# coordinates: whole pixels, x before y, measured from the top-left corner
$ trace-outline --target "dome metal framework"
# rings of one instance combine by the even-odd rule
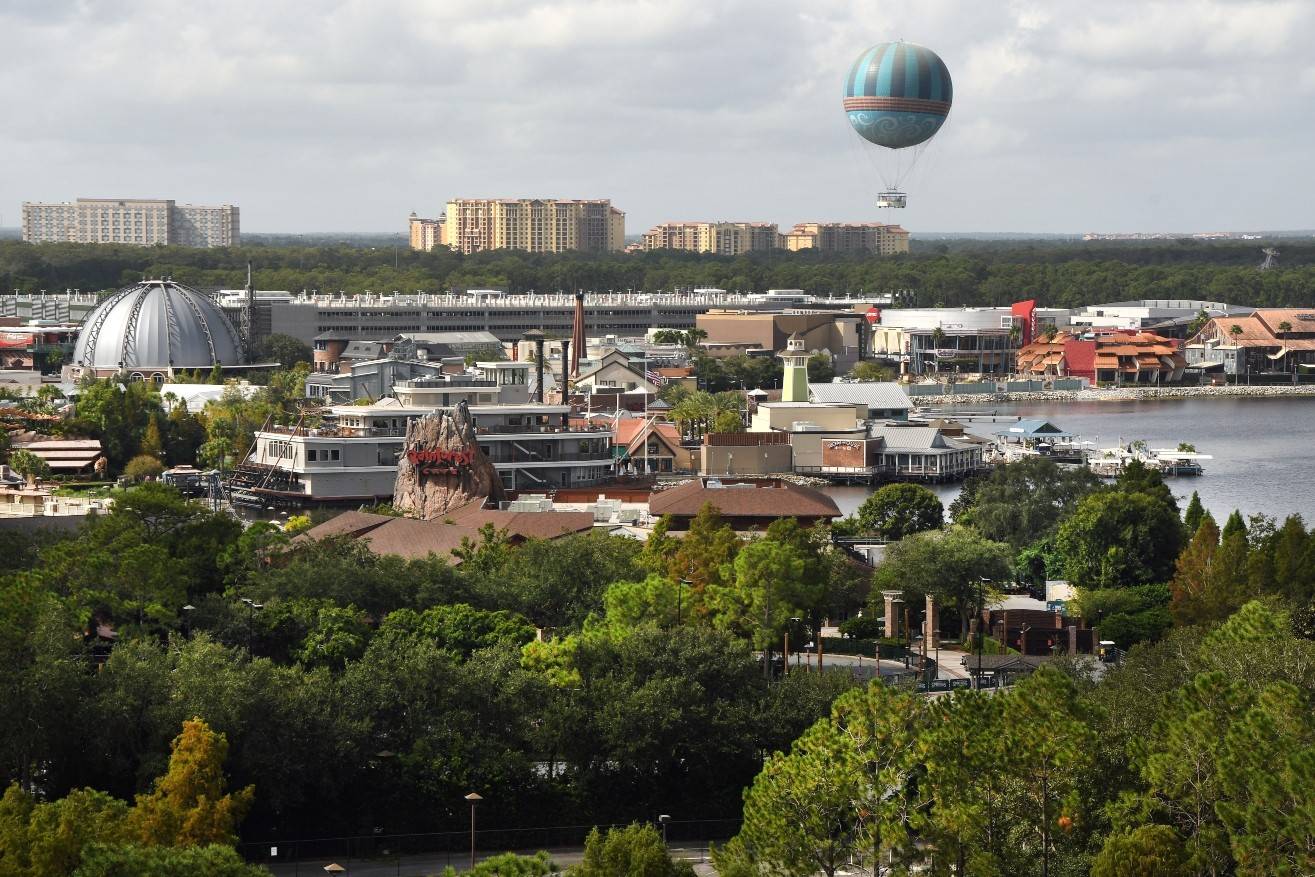
[[[87,315],[74,350],[72,366],[101,373],[109,371],[129,371],[166,373],[176,369],[237,365],[242,362],[242,347],[238,334],[217,304],[207,296],[192,288],[169,280],[149,280],[118,291]]]

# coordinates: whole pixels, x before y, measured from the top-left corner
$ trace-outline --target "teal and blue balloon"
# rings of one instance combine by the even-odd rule
[[[860,55],[850,68],[845,84],[843,104],[850,123],[858,134],[871,143],[891,149],[901,149],[918,145],[930,139],[944,123],[952,105],[952,81],[948,70],[938,55],[925,47],[903,42],[888,42],[872,47]]]

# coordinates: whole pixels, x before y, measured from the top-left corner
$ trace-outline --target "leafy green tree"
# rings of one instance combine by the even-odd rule
[[[31,484],[40,479],[49,478],[51,473],[50,468],[44,459],[29,451],[23,450],[11,452],[8,465]]]
[[[1111,491],[1093,494],[1083,499],[1070,517],[1061,524],[1056,534],[1055,544],[1066,578],[1081,587],[1108,588],[1167,581],[1171,577],[1181,538],[1181,524],[1176,513],[1154,497],[1142,492]]]
[[[926,784],[932,805],[927,811],[926,830],[955,862],[958,874],[1000,874],[1011,818],[1006,799],[1012,780],[999,767],[1004,757],[1005,731],[1002,726],[1003,699],[977,691],[964,692],[940,704],[941,708],[928,717],[930,727],[925,739]]]
[[[197,417],[189,411],[185,403],[180,401],[175,404],[168,414],[164,439],[165,456],[169,465],[173,466],[196,463],[198,450],[206,440],[206,428]]]
[[[724,411],[717,414],[714,419],[711,431],[715,433],[734,433],[743,432],[745,428],[743,421],[739,413],[728,411]]]
[[[1190,498],[1188,505],[1184,512],[1184,528],[1189,537],[1197,532],[1205,512],[1203,505],[1200,500],[1198,493],[1194,490]]]
[[[117,377],[100,380],[88,380],[81,385],[76,407],[75,427],[84,428],[100,440],[111,468],[117,471],[121,469],[131,457],[137,454],[149,424],[159,416],[161,408],[160,398],[154,387],[146,382],[121,383]]]
[[[738,838],[754,861],[770,873],[804,875],[819,872],[831,877],[858,851],[863,826],[856,803],[864,799],[863,790],[868,781],[856,768],[860,756],[853,752],[851,741],[825,719],[812,727],[793,745],[789,754],[777,753],[770,758],[745,794],[743,825]]]
[[[1202,517],[1199,525],[1187,546],[1177,559],[1174,577],[1171,583],[1172,598],[1171,609],[1175,621],[1180,624],[1192,624],[1203,623],[1212,619],[1213,615],[1211,603],[1210,587],[1213,575],[1213,562],[1219,546],[1219,529],[1212,516],[1207,512]]]
[[[163,455],[163,440],[158,417],[151,417],[148,421],[138,453],[139,456],[146,456],[159,460]]]
[[[471,604],[518,613],[540,628],[580,627],[588,615],[601,610],[605,588],[612,582],[639,578],[641,573],[636,561],[642,547],[633,540],[603,533],[589,533],[550,540],[531,539],[504,555],[504,560],[491,571],[478,573],[468,578],[475,596]]]
[[[140,846],[128,844],[94,845],[85,851],[80,865],[72,873],[72,877],[186,877],[203,873],[209,877],[267,877],[272,873],[263,867],[246,863],[232,847],[218,844],[183,847]]]
[[[1017,550],[1053,534],[1061,521],[1071,513],[1083,499],[1100,489],[1099,479],[1086,468],[1059,467],[1053,460],[1034,456],[992,468],[989,475],[973,480],[972,487],[952,504],[953,519],[958,524],[972,527],[988,539],[1008,543]]]
[[[594,827],[586,839],[582,862],[565,872],[572,877],[687,877],[692,877],[695,872],[687,862],[673,860],[656,829],[650,824],[635,823],[625,828],[611,828],[604,834]]]
[[[808,379],[809,383],[830,383],[834,380],[836,373],[833,360],[827,353],[817,352],[810,356],[807,362]]]
[[[1090,777],[1095,739],[1073,681],[1058,670],[1045,665],[1024,680],[1005,698],[1002,714],[1004,756],[999,768],[1018,781],[1009,785],[1007,811],[1021,838],[1029,838],[1038,845],[1043,862],[1054,856],[1064,860],[1081,854],[1080,837],[1072,833],[1075,825],[1085,819],[1080,791],[1086,788]],[[1031,869],[1033,854],[1022,844],[1005,845],[1007,873],[1022,873]],[[1023,856],[1011,862],[1011,852]]]
[[[1229,834],[1231,850],[1241,875],[1309,874],[1315,866],[1315,729],[1311,716],[1309,695],[1286,683],[1275,683],[1262,692],[1250,709],[1229,727],[1220,756],[1219,775],[1222,798],[1215,808]]]
[[[943,523],[943,506],[935,493],[924,486],[906,483],[884,485],[867,497],[857,511],[856,516],[861,531],[894,541],[919,532],[940,529]]]
[[[1144,585],[1121,588],[1089,590],[1082,589],[1079,596],[1080,616],[1090,625],[1099,629],[1101,639],[1112,640],[1125,650],[1138,643],[1158,641],[1174,624],[1170,610],[1171,590],[1167,585]]]
[[[741,541],[730,526],[723,521],[716,507],[707,502],[690,522],[689,528],[673,555],[668,570],[673,578],[682,577],[690,580],[695,589],[702,589],[710,585],[726,585],[730,580],[727,568],[741,548]]]
[[[877,682],[841,695],[833,705],[828,730],[845,741],[838,754],[859,783],[859,792],[850,807],[856,806],[860,829],[858,856],[872,855],[869,861],[890,860],[909,862],[916,854],[915,838],[925,826],[924,815],[930,802],[930,787],[926,782],[926,735],[938,717],[930,702],[920,696]]]
[[[1176,500],[1159,470],[1145,466],[1141,461],[1133,459],[1121,472],[1116,482],[1116,490],[1126,493],[1142,493],[1159,501],[1172,510],[1175,517],[1179,514]]]
[[[9,786],[0,804],[0,873],[10,877],[52,877],[73,873],[83,859],[84,849],[94,843],[115,842],[123,837],[123,821],[128,813],[127,804],[102,792],[90,789],[75,790],[62,798],[47,802],[39,802],[16,784]]]
[[[1147,824],[1126,832],[1110,834],[1092,864],[1091,877],[1178,877],[1186,872],[1186,863],[1182,848],[1182,841],[1170,826],[1159,824]]]
[[[616,582],[608,586],[603,597],[606,624],[611,630],[626,631],[645,624],[669,628],[705,614],[702,591],[682,590],[685,586],[662,575],[652,574],[642,581],[632,582]]]
[[[886,382],[894,380],[895,376],[893,370],[889,368],[870,361],[860,361],[853,366],[848,375],[850,379],[862,382]]]
[[[257,360],[261,362],[275,362],[285,369],[290,369],[300,363],[311,363],[314,356],[310,347],[295,337],[280,333],[272,333],[264,339],[257,354]]]
[[[927,594],[935,595],[943,606],[952,606],[959,615],[961,637],[967,638],[969,617],[976,610],[980,578],[984,577],[994,582],[1007,581],[1010,573],[1010,553],[1007,545],[984,539],[970,529],[951,526],[948,530],[915,534],[888,546],[886,555],[874,576],[874,593],[884,590],[903,590],[907,602]],[[880,611],[874,604],[872,611]]]
[[[441,648],[467,659],[478,650],[505,644],[519,648],[535,638],[535,629],[524,617],[503,610],[493,611],[477,609],[465,603],[431,607],[421,612],[408,609],[396,610],[387,616],[380,627],[380,633],[395,631],[425,638]]]
[[[132,458],[124,468],[124,477],[137,482],[158,478],[164,471],[164,466],[158,457],[143,453]]]
[[[734,560],[722,573],[722,578],[730,580],[730,585],[710,585],[706,590],[706,606],[714,625],[749,640],[758,648],[773,648],[790,618],[817,608],[820,603],[822,582],[805,580],[805,559],[798,550],[790,545],[764,539],[751,542],[739,551]]]

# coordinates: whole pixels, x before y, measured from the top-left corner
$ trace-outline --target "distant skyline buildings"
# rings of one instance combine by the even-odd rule
[[[540,253],[621,251],[625,245],[625,213],[612,206],[610,199],[449,199],[442,217],[423,218],[412,212],[409,222],[409,236],[412,249],[428,251],[443,245],[466,254],[489,250],[508,249]]]
[[[612,206],[609,199],[577,200],[528,199],[452,199],[441,216],[427,218],[411,212],[408,222],[409,246],[416,251],[429,251],[442,246],[467,254],[488,250],[507,249],[541,253],[671,250],[732,256],[753,252],[815,250],[826,252],[864,252],[882,256],[909,252],[909,233],[899,225],[883,223],[799,222],[784,234],[776,223],[761,221],[676,221],[659,223],[626,247],[625,213]]]
[[[171,245],[208,248],[240,245],[240,208],[230,204],[211,206],[180,204],[171,199],[78,198],[75,202],[24,202],[22,206],[22,239],[30,243],[58,242],[127,244],[140,246]]]
[[[861,252],[883,255],[907,253],[909,249],[909,233],[899,225],[880,223],[810,222],[797,223],[787,232],[781,233],[777,224],[766,222],[696,222],[663,222],[645,233],[633,249],[648,250],[668,249],[728,255],[784,249],[792,251],[815,250],[826,252]]]

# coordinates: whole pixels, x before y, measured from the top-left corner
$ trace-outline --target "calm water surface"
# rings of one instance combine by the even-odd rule
[[[1199,452],[1215,458],[1202,463],[1206,473],[1200,477],[1167,479],[1183,506],[1193,489],[1220,523],[1236,507],[1245,515],[1260,513],[1281,517],[1300,513],[1308,525],[1315,522],[1315,482],[1308,477],[1315,468],[1315,398],[1214,398],[1154,401],[1007,404],[988,406],[963,406],[949,410],[959,413],[995,414],[1045,419],[1102,447],[1144,439],[1150,447],[1175,447],[1181,442],[1193,443]],[[868,488],[834,486],[825,491],[834,498],[843,513],[852,513],[869,493]],[[946,505],[959,493],[958,484],[933,487]],[[969,430],[986,436],[1006,426],[977,422]]]

